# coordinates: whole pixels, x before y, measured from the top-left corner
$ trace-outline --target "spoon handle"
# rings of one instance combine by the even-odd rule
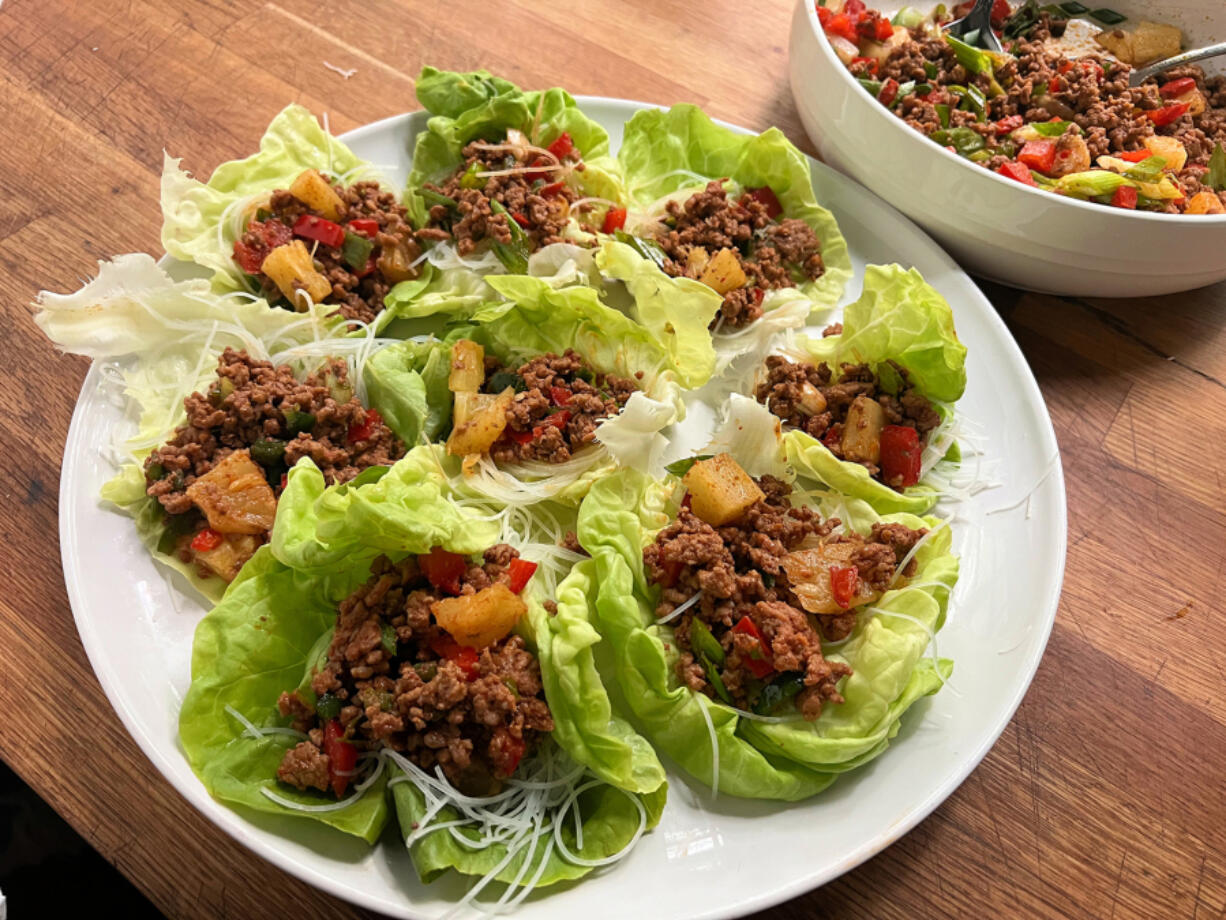
[[[1177,66],[1191,63],[1226,53],[1226,42],[1221,42],[1203,48],[1191,50],[1132,71],[1129,80],[1129,86],[1138,86],[1148,78]]]

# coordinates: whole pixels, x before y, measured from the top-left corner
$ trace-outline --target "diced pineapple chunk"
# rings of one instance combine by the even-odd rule
[[[332,287],[327,278],[315,270],[312,258],[302,241],[295,239],[289,243],[275,248],[267,255],[260,270],[272,279],[284,296],[300,311],[306,309],[307,303],[302,293],[308,294],[312,302],[319,303],[331,293]]]
[[[699,246],[693,246],[686,252],[686,261],[687,269],[700,276],[710,262],[710,255],[707,250]]]
[[[224,535],[221,543],[213,549],[202,551],[193,551],[193,559],[206,567],[227,582],[233,581],[241,568],[254,554],[259,545],[254,535],[230,533]]]
[[[186,490],[187,495],[207,517],[210,528],[222,534],[258,534],[270,531],[273,525],[276,507],[276,499],[262,468],[252,460],[247,450],[233,452],[207,473],[194,481]]]
[[[481,648],[492,644],[510,633],[527,608],[525,602],[504,584],[500,582],[473,594],[449,598],[433,603],[430,608],[439,626],[450,634],[460,645]]]
[[[1202,190],[1189,199],[1185,212],[1189,214],[1221,214],[1226,213],[1226,208],[1223,204],[1220,197],[1216,192],[1208,190]]]
[[[875,60],[883,65],[890,54],[910,40],[910,32],[903,28],[895,28],[890,37],[884,42],[878,42],[864,39],[860,43],[860,56]]]
[[[738,519],[754,504],[765,497],[758,485],[728,453],[721,453],[710,459],[696,462],[681,480],[691,495],[691,509],[696,516],[712,526],[721,526]]]
[[[454,394],[453,422],[453,428],[463,425],[475,414],[485,410],[496,401],[497,396],[492,394],[465,392],[458,392]]]
[[[816,614],[839,614],[850,608],[873,602],[880,598],[880,593],[872,590],[862,579],[858,580],[856,592],[847,609],[838,604],[834,597],[830,571],[831,567],[842,568],[854,565],[853,558],[858,548],[857,542],[823,544],[815,548],[803,549],[790,553],[782,559],[781,564],[788,576],[788,583],[803,608],[808,612]]]
[[[844,425],[841,445],[844,459],[857,462],[865,462],[877,465],[880,460],[880,443],[881,433],[885,425],[885,417],[883,408],[876,400],[863,396],[857,396],[850,407]]]
[[[481,345],[470,340],[462,339],[453,344],[451,352],[451,367],[448,384],[453,393],[469,392],[474,393],[478,392],[485,379],[484,358],[484,351]]]
[[[746,275],[734,250],[726,248],[720,250],[710,259],[698,280],[722,295],[742,287],[748,282]]]
[[[491,402],[469,412],[463,421],[457,421],[446,444],[447,450],[451,455],[465,457],[470,455],[487,453],[492,445],[502,436],[507,424],[507,411],[514,397],[514,390],[508,387]],[[456,394],[457,412],[462,398],[468,394]]]
[[[1133,37],[1132,33],[1119,29],[1112,29],[1101,32],[1094,36],[1097,43],[1121,61],[1131,63],[1133,58],[1132,43]]]
[[[1144,145],[1151,155],[1162,157],[1166,163],[1165,169],[1176,172],[1184,168],[1187,158],[1187,150],[1178,138],[1156,135],[1144,138]]]
[[[334,222],[340,219],[345,204],[329,182],[318,170],[308,169],[301,173],[290,186],[289,191],[293,196],[324,217]]]

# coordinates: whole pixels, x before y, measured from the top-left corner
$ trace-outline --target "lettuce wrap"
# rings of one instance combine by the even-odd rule
[[[815,280],[803,280],[797,287],[768,290],[761,305],[765,315],[740,331],[715,336],[723,365],[738,355],[759,350],[766,339],[782,329],[803,327],[809,317],[836,305],[853,273],[847,247],[832,214],[818,204],[812,186],[810,164],[776,127],[758,135],[743,134],[718,124],[694,105],[682,104],[667,110],[638,111],[626,125],[618,154],[632,210],[625,230],[631,235],[649,239],[657,228],[667,200],[683,201],[713,180],[723,180],[732,198],[748,189],[769,187],[782,208],[781,218],[801,219],[813,229],[820,243],[825,272]]]
[[[425,834],[420,826],[459,819],[460,811],[438,795],[438,784],[411,777],[390,757],[342,807],[303,811],[268,797],[308,806],[333,805],[329,799],[280,784],[275,777],[282,756],[298,739],[276,730],[287,722],[276,713],[278,694],[297,685],[302,696],[314,701],[309,678],[326,657],[339,602],[367,579],[372,561],[382,553],[394,559],[439,547],[470,556],[517,536],[495,505],[462,501],[439,471],[434,449],[421,446],[382,474],[372,472],[364,484],[326,488],[318,470],[305,458],[291,472],[271,542],[250,561],[219,605],[200,622],[193,647],[192,684],[180,713],[180,737],[190,763],[211,794],[227,804],[325,824],[373,843],[388,818],[389,796],[418,873],[428,883],[446,870],[541,886],[583,875],[591,868],[563,857],[554,847],[552,829],[511,853],[505,843],[463,845],[444,828]],[[583,846],[577,845],[572,814],[558,830],[569,851],[586,860],[601,860],[619,852],[657,821],[667,794],[663,771],[650,746],[612,711],[591,652],[599,638],[580,617],[591,578],[581,570],[568,571],[576,555],[548,544],[519,543],[525,559],[536,555],[541,566],[524,591],[528,611],[515,628],[536,651],[556,728],[538,756],[562,764],[582,764],[593,776],[573,782],[583,820]],[[556,595],[558,614],[550,617],[542,602]],[[474,841],[471,827],[456,832]]]
[[[842,334],[822,338],[798,337],[797,357],[813,364],[824,362],[837,374],[842,363],[867,364],[876,371],[891,360],[906,369],[911,385],[932,402],[943,417],[943,424],[931,434],[924,454],[923,477],[918,484],[898,491],[872,478],[862,465],[838,459],[819,441],[799,429],[786,432],[782,440],[787,462],[798,474],[851,497],[864,500],[880,513],[901,512],[921,514],[930,509],[941,496],[941,485],[933,468],[941,459],[958,454],[953,439],[953,405],[966,389],[965,348],[957,338],[951,307],[913,268],[905,270],[897,265],[867,266],[862,296],[844,311]]]
[[[201,182],[182,169],[179,160],[166,155],[161,180],[162,242],[169,256],[198,265],[208,273],[214,289],[219,292],[247,291],[259,294],[259,288],[236,262],[234,248],[253,213],[275,189],[287,189],[304,170],[314,169],[344,186],[360,180],[379,180],[378,169],[357,157],[346,145],[327,132],[306,108],[292,103],[275,116],[260,141],[260,151],[244,159],[225,162],[216,168],[207,182]],[[428,270],[417,279],[399,282],[401,299],[419,295],[431,278]],[[331,323],[342,324],[335,303],[311,305],[310,312]],[[259,302],[284,324],[294,320],[293,311]],[[376,317],[375,328],[383,328],[396,314],[386,309]]]
[[[958,568],[947,527],[940,521],[901,514],[880,517],[866,503],[850,500],[836,506],[846,525],[864,533],[877,521],[929,527],[933,531],[916,553],[918,567],[908,586],[890,590],[860,616],[851,637],[824,648],[826,660],[847,663],[854,672],[841,683],[844,703],[826,706],[816,720],[748,718],[731,707],[682,686],[676,675],[677,647],[671,625],[658,625],[654,614],[659,589],[648,582],[642,551],[677,512],[674,488],[632,471],[621,471],[595,485],[580,508],[578,537],[597,565],[598,589],[589,609],[593,622],[614,651],[616,679],[636,724],[658,748],[696,778],[732,795],[793,801],[821,792],[836,776],[879,755],[898,732],[901,717],[914,701],[939,689],[951,672],[951,662],[922,657],[931,637],[941,627]]]
[[[441,440],[451,429],[452,394],[447,390],[451,345],[462,339],[472,340],[510,367],[541,354],[572,349],[597,371],[637,379],[640,392],[633,394],[621,413],[602,423],[596,433],[597,446],[585,447],[564,463],[529,462],[498,467],[485,455],[475,466],[467,465],[462,474],[470,489],[519,504],[545,499],[576,505],[592,484],[621,464],[644,470],[656,470],[667,441],[660,431],[682,415],[681,388],[703,378],[688,366],[689,345],[698,330],[682,327],[661,343],[648,329],[602,303],[594,289],[581,287],[555,289],[541,279],[503,274],[486,280],[506,300],[490,303],[472,315],[473,323],[453,328],[443,339],[392,345],[379,351],[366,363],[364,378],[372,403],[407,444]]]

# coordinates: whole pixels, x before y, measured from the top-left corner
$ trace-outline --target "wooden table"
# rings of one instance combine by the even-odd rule
[[[91,672],[75,630],[60,571],[56,495],[62,444],[87,362],[58,355],[36,330],[27,306],[39,288],[70,291],[109,253],[159,249],[158,179],[164,147],[187,158],[198,173],[253,150],[268,119],[290,99],[328,113],[337,132],[416,106],[411,76],[425,62],[456,69],[487,68],[529,87],[563,84],[573,92],[701,104],[714,116],[759,129],[775,124],[811,153],[787,89],[786,50],[791,1],[469,2],[442,0],[338,2],[6,0],[0,10],[0,289],[4,301],[3,351],[15,360],[3,378],[0,520],[8,579],[1,596],[0,756],[171,917],[364,916],[254,857],[204,820],[161,779],[120,726]],[[1038,676],[1011,725],[980,767],[929,819],[881,855],[830,885],[770,912],[773,917],[964,917],[1226,918],[1226,465],[1226,285],[1174,297],[1127,301],[1052,298],[986,285],[1040,379],[1063,451],[1070,506],[1070,553],[1060,614]],[[356,71],[346,80],[323,63]]]

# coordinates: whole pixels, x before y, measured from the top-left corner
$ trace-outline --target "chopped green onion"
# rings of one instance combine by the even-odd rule
[[[699,657],[708,679],[713,686],[718,696],[726,703],[731,704],[732,700],[723,682],[718,670],[717,666],[712,663],[708,657],[704,655],[700,655]]]
[[[1049,84],[1045,81],[1033,84],[1031,95],[1032,99],[1036,99],[1045,95],[1048,92]]]
[[[1126,21],[1127,17],[1115,11],[1108,8],[1102,8],[1091,11],[1089,15],[1094,19],[1106,25],[1113,26]]]
[[[330,693],[324,693],[318,700],[316,704],[316,713],[321,719],[328,720],[337,718],[343,706],[343,701],[336,696]]]
[[[933,132],[930,136],[935,142],[943,146],[952,146],[959,155],[967,157],[986,146],[986,142],[982,135],[967,127],[959,127]]]
[[[641,257],[649,259],[663,271],[668,257],[659,246],[653,241],[634,236],[619,228],[614,234],[616,240],[633,248]]]
[[[1161,177],[1166,166],[1166,160],[1160,156],[1151,156],[1126,169],[1123,175],[1136,181],[1150,183],[1158,181]]]
[[[948,128],[950,123],[951,114],[951,110],[948,104],[939,103],[934,105],[939,121],[943,129]]]
[[[483,189],[487,181],[486,177],[478,176],[481,168],[475,160],[460,177],[459,183],[462,188],[469,189]]]
[[[935,79],[938,75],[939,71],[936,65],[930,61],[925,61],[923,66],[926,76],[930,79]]]
[[[265,467],[278,465],[284,460],[286,445],[284,441],[273,439],[259,439],[250,446],[250,455],[256,462]]]
[[[892,18],[891,24],[910,29],[918,28],[923,22],[925,17],[924,13],[914,7],[906,6],[899,10],[897,14]]]
[[[985,113],[987,102],[986,98],[981,90],[977,86],[969,85],[963,101],[963,105],[969,105],[968,111],[974,111],[980,121],[984,121],[986,117]]]
[[[722,647],[702,620],[693,617],[690,622],[690,644],[694,651],[718,665],[723,665],[725,660],[725,653]]]
[[[1041,136],[1047,138],[1056,138],[1062,136],[1067,130],[1072,122],[1064,121],[1056,121],[1054,122],[1038,122],[1032,123],[1028,126]]]
[[[983,150],[976,151],[968,155],[968,159],[976,163],[981,163],[985,162],[991,158],[993,154],[987,149],[981,149]]]
[[[527,384],[521,376],[512,372],[503,370],[493,374],[489,381],[489,391],[493,393],[499,393],[509,387],[516,392],[524,392],[527,388]]]
[[[713,455],[697,455],[692,457],[678,460],[665,466],[666,471],[679,478],[685,476],[696,462],[711,459]]]
[[[397,647],[397,636],[396,629],[391,624],[383,623],[381,629],[381,643],[384,650],[390,655],[395,655]]]
[[[356,271],[362,270],[367,264],[375,245],[373,241],[362,235],[346,230],[341,250],[342,258],[347,265]]]
[[[425,188],[417,189],[417,192],[429,206],[441,205],[448,208],[454,209],[458,207],[458,203],[453,199],[441,193]]]
[[[502,204],[495,200],[490,200],[490,206],[493,213],[506,215],[512,242],[507,244],[494,240],[493,252],[510,274],[528,274],[528,242],[523,230]]]

